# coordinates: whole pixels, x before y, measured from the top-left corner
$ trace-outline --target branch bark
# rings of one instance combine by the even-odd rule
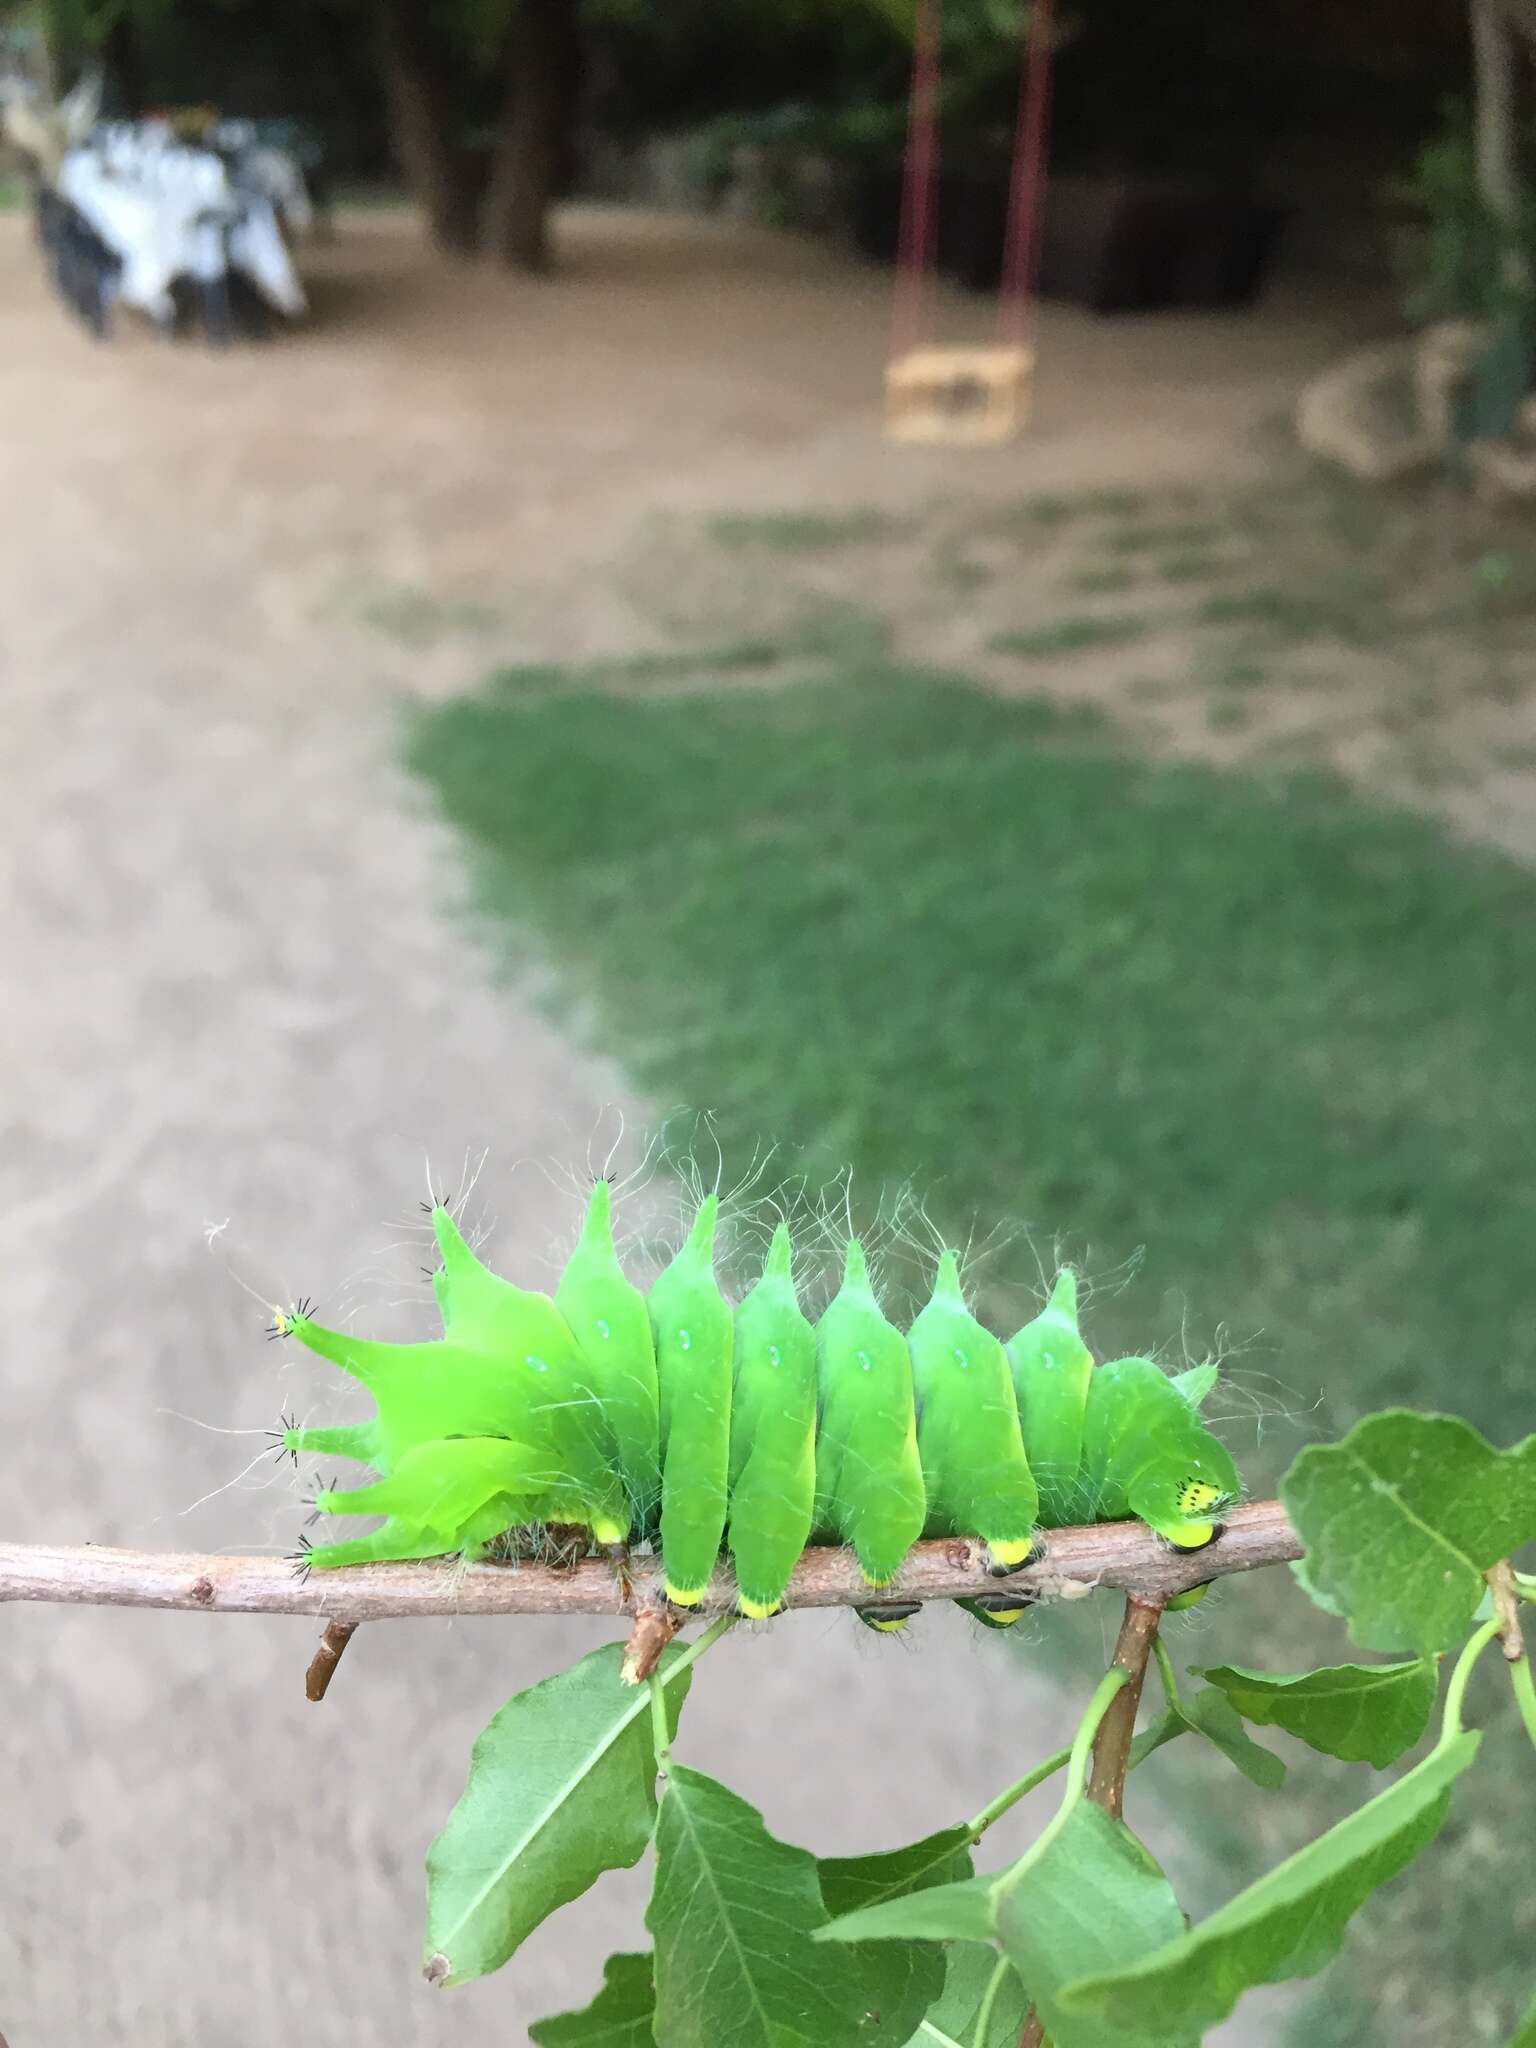
[[[0,1599],[215,1612],[290,1613],[347,1622],[443,1615],[595,1613],[632,1616],[655,1602],[651,1578],[641,1575],[627,1591],[606,1560],[591,1558],[565,1570],[530,1564],[401,1563],[312,1572],[303,1579],[286,1558],[145,1552],[98,1547],[0,1543]],[[1197,1583],[1299,1558],[1303,1549],[1278,1500],[1250,1503],[1231,1512],[1218,1539],[1198,1552],[1178,1553],[1138,1522],[1111,1523],[1048,1532],[1044,1555],[1005,1583],[1039,1601],[1081,1597],[1098,1586],[1116,1588],[1158,1605]],[[923,1602],[1000,1590],[987,1570],[984,1549],[962,1538],[919,1543],[882,1598]],[[801,1557],[785,1599],[789,1608],[863,1605],[871,1598],[850,1551],[815,1547]],[[697,1613],[707,1617],[733,1609],[734,1579],[722,1568]]]
[[[1101,1723],[1094,1744],[1087,1796],[1117,1819],[1122,1819],[1126,1772],[1146,1671],[1163,1613],[1164,1601],[1150,1600],[1133,1593],[1128,1597],[1112,1664],[1126,1672],[1128,1681],[1115,1697]]]

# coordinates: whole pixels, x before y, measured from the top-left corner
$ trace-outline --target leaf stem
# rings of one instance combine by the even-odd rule
[[[670,1737],[667,1720],[664,1682],[659,1673],[652,1673],[647,1682],[649,1691],[655,1771],[658,1776],[666,1776],[670,1765]]]
[[[1472,1669],[1481,1653],[1499,1634],[1500,1622],[1492,1618],[1475,1631],[1464,1646],[1453,1669],[1444,1704],[1440,1745],[1445,1745],[1462,1733],[1462,1707]]]
[[[1041,1783],[1070,1762],[1073,1753],[1070,1746],[1057,1751],[996,1797],[966,1826],[972,1840],[979,1840],[982,1834]]]
[[[988,1982],[977,2017],[972,2048],[987,2048],[997,2001],[1012,1966],[1008,1957],[1001,1956]]]
[[[1066,1781],[1058,1809],[1032,1845],[993,1885],[995,1899],[1012,1890],[1043,1855],[1065,1826],[1073,1810],[1084,1794],[1093,1744],[1101,1723],[1117,1695],[1130,1682],[1127,1672],[1115,1666],[1100,1679],[1079,1726],[1068,1756]]]
[[[1171,1657],[1162,1638],[1158,1636],[1153,1641],[1153,1651],[1157,1662],[1160,1680],[1167,1706],[1172,1714],[1182,1716],[1182,1703],[1176,1674]]]
[[[732,1628],[737,1617],[728,1613],[719,1617],[698,1639],[662,1668],[652,1672],[646,1682],[649,1689],[656,1773],[664,1776],[669,1769],[671,1757],[665,1698],[666,1688],[687,1670]]]
[[[1536,1746],[1536,1682],[1533,1677],[1529,1651],[1518,1660],[1509,1665],[1510,1678],[1522,1719],[1533,1746]]]

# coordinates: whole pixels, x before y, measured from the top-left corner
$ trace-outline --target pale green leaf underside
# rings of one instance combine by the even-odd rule
[[[1294,1569],[1301,1584],[1329,1611],[1345,1615],[1353,1638],[1366,1649],[1410,1648],[1424,1655],[1448,1649],[1466,1631],[1483,1591],[1482,1572],[1536,1537],[1536,1435],[1501,1453],[1460,1419],[1390,1410],[1364,1419],[1337,1444],[1306,1446],[1281,1483],[1281,1496],[1307,1551]]]
[[[1190,1727],[1223,1753],[1249,1781],[1265,1789],[1277,1789],[1287,1776],[1285,1763],[1271,1751],[1252,1740],[1244,1726],[1241,1714],[1222,1691],[1207,1687],[1181,1703],[1181,1715]]]
[[[972,2048],[976,2018],[999,1958],[995,1948],[967,1942],[954,1944],[947,1950],[948,1964],[943,1993],[904,2048]],[[1022,2030],[1030,2003],[1016,1974],[1009,1975],[993,2010],[992,2037],[996,2048],[1012,2048]]]
[[[1336,1954],[1350,1918],[1373,1892],[1405,1868],[1434,1837],[1444,1818],[1454,1781],[1473,1761],[1480,1737],[1468,1732],[1439,1747],[1415,1769],[1178,1939],[1133,1966],[1070,1985],[1062,1995],[1067,2009],[1126,2030],[1162,2026],[1200,2032],[1222,2021],[1251,1986],[1315,1974]]]
[[[428,1853],[427,1957],[444,1959],[433,1972],[451,1985],[498,1969],[549,1914],[587,1890],[604,1871],[636,1864],[650,1840],[655,1818],[655,1757],[648,1691],[620,1684],[621,1646],[615,1643],[591,1653],[572,1668],[517,1694],[489,1723],[474,1745],[467,1787]],[[673,1729],[690,1678],[687,1669],[667,1688],[668,1714]],[[662,1676],[683,1653],[672,1648],[662,1666]]]
[[[852,1943],[906,1939],[990,1941],[994,1937],[992,1878],[982,1876],[941,1885],[910,1896],[899,1897],[847,1914],[821,1930],[816,1939],[825,1943]]]
[[[954,1827],[897,1849],[854,1858],[820,1859],[818,1873],[823,1905],[832,1917],[971,1876],[971,1838],[965,1827]],[[887,2041],[900,2048],[940,1997],[946,1982],[946,1951],[931,1940],[900,1943],[882,1942],[849,1952],[863,1958],[868,2007],[880,2015],[879,2027],[871,2029],[871,2040]]]
[[[1046,2026],[1053,2048],[1106,2048],[1103,2022],[1064,2006],[1059,1995],[1066,1983],[1130,1965],[1178,1939],[1186,1924],[1171,1887],[1156,1861],[1130,1831],[1092,1802],[1081,1801],[1065,1825],[1019,1884],[1000,1893],[996,1915],[1003,1945]],[[1194,2048],[1195,2034],[1186,2027],[1160,2024],[1157,2014],[1120,2014],[1114,2037],[1116,2048]]]
[[[1237,1712],[1252,1723],[1276,1726],[1322,1753],[1347,1761],[1365,1761],[1380,1769],[1393,1762],[1418,1742],[1427,1727],[1438,1687],[1434,1664],[1417,1659],[1387,1664],[1334,1666],[1298,1674],[1269,1674],[1231,1666],[1214,1667],[1199,1673],[1230,1700]]]

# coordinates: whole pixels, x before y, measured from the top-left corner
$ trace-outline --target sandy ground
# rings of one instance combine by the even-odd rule
[[[665,523],[722,507],[872,504],[1259,473],[1264,427],[1365,316],[1300,305],[1266,319],[1105,324],[1051,312],[1037,432],[1013,451],[964,460],[887,449],[875,433],[886,281],[793,241],[590,211],[569,224],[567,275],[543,288],[424,263],[402,223],[360,216],[309,258],[317,320],[291,341],[219,356],[130,334],[105,350],[78,338],[40,288],[23,221],[0,221],[0,804],[3,814],[0,1214],[11,1249],[0,1375],[6,1535],[178,1547],[287,1549],[298,1518],[289,1479],[243,1470],[261,1430],[285,1400],[313,1408],[322,1388],[263,1344],[255,1302],[305,1289],[402,1330],[421,1316],[408,1229],[429,1154],[441,1182],[490,1145],[475,1202],[507,1267],[534,1271],[571,1220],[565,1181],[612,1126],[623,1080],[557,1038],[454,922],[463,883],[454,848],[396,769],[399,718],[410,695],[462,687],[493,661],[625,651],[665,633],[643,564]],[[308,1622],[8,1608],[0,1625],[6,1711],[0,1718],[0,2026],[14,2048],[342,2048],[521,2040],[528,2019],[589,1997],[608,1946],[636,1945],[638,1883],[609,1879],[489,1983],[438,1996],[417,1980],[422,1852],[460,1787],[471,1735],[509,1693],[612,1633],[583,1623],[377,1625],[360,1635],[324,1708],[303,1703]],[[875,1644],[844,1618],[807,1618],[722,1646],[694,1690],[684,1753],[760,1802],[777,1832],[822,1850],[893,1844],[967,1813],[1060,1737],[1064,1713],[1019,1660],[945,1614],[924,1627],[924,1653]],[[405,593],[429,593],[436,627],[418,632]]]

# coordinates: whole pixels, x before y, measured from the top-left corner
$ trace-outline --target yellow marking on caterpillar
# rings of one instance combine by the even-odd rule
[[[1215,1527],[1209,1522],[1187,1521],[1173,1526],[1161,1525],[1160,1531],[1174,1547],[1180,1550],[1194,1550],[1206,1546],[1216,1534]]]
[[[1178,1496],[1178,1505],[1182,1516],[1191,1517],[1201,1515],[1216,1505],[1221,1497],[1219,1489],[1204,1481],[1188,1480],[1181,1486]]]
[[[687,1608],[699,1605],[702,1601],[707,1588],[701,1587],[697,1589],[686,1590],[678,1588],[669,1579],[663,1583],[666,1597],[673,1605]]]
[[[989,1606],[986,1611],[991,1620],[998,1626],[1010,1626],[1017,1622],[1029,1611],[1025,1605],[1014,1608],[1001,1609]]]
[[[1034,1544],[1028,1536],[1024,1538],[989,1542],[988,1547],[989,1555],[995,1565],[1011,1570],[1022,1567],[1033,1556]]]
[[[766,1620],[781,1611],[784,1602],[761,1603],[752,1601],[738,1592],[737,1604],[740,1612],[745,1618],[753,1620]]]

